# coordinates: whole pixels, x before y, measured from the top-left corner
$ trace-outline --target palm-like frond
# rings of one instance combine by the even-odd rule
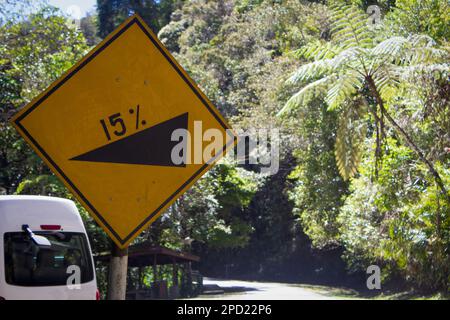
[[[398,61],[398,59],[404,56],[404,50],[409,47],[410,47],[410,43],[407,38],[396,36],[383,41],[376,46],[372,50],[372,54],[375,56],[381,57],[385,60]]]
[[[278,113],[278,117],[279,116],[283,115],[301,105],[308,103],[311,99],[320,95],[324,93],[328,87],[330,83],[335,80],[335,76],[328,76],[323,78],[309,84],[304,87],[291,97],[284,106]]]
[[[447,58],[449,53],[444,50],[433,47],[412,47],[409,56],[408,54],[408,59],[404,65],[411,65],[425,63],[433,63],[445,60],[446,56]]]
[[[414,34],[408,37],[408,38],[412,45],[415,46],[432,47],[436,46],[437,43],[436,42],[433,38],[427,35],[423,34]]]
[[[355,175],[361,160],[363,142],[365,138],[367,130],[367,126],[365,120],[362,118],[364,105],[360,100],[354,100],[352,105],[345,109],[340,119],[336,137],[335,148],[335,154],[337,166],[340,174],[344,180],[347,180]]]
[[[286,82],[289,84],[296,84],[304,82],[315,79],[324,75],[328,73],[332,70],[333,66],[331,59],[322,59],[324,60],[319,60],[308,63],[301,66],[291,75]]]
[[[329,74],[341,68],[344,68],[349,65],[357,63],[360,61],[360,57],[366,55],[365,49],[356,47],[354,47],[343,50],[332,58],[328,58],[316,60],[301,66],[285,81],[289,84],[296,84],[305,82],[309,80],[313,80],[324,75]]]
[[[339,43],[341,47],[345,49],[353,47],[369,48],[373,46],[373,36],[371,31],[367,25],[367,15],[353,6],[335,6],[333,9],[332,28],[331,30],[334,43]]]
[[[426,75],[432,76],[437,79],[448,79],[450,76],[450,63],[437,63],[433,64],[421,64],[406,66],[400,66],[396,68],[396,72],[399,76],[399,79],[405,81],[412,82],[416,79],[421,76]]]
[[[406,65],[417,64],[427,62],[435,62],[443,59],[449,54],[445,51],[436,47],[436,43],[429,36],[419,35],[415,35],[407,38],[398,36],[390,38],[380,43],[371,50],[372,56],[376,59],[397,65]]]
[[[340,69],[357,68],[361,67],[361,63],[366,60],[367,50],[363,48],[357,47],[352,47],[346,49],[342,51],[335,57],[330,61],[333,70],[336,71]]]
[[[298,50],[294,51],[294,55],[298,58],[305,58],[311,60],[331,59],[339,53],[343,49],[339,46],[337,46],[330,42],[314,41],[307,44]]]
[[[326,96],[325,101],[327,102],[329,110],[333,110],[337,108],[347,99],[355,94],[361,87],[363,83],[364,79],[358,72],[351,70],[344,74],[339,76],[335,82],[329,89]]]
[[[371,75],[377,88],[381,96],[384,100],[388,100],[395,91],[398,86],[400,82],[399,80],[400,76],[398,71],[390,66],[382,65]]]

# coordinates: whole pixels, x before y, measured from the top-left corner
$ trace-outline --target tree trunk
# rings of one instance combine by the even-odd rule
[[[442,179],[432,163],[426,158],[424,154],[414,142],[407,132],[395,121],[385,108],[384,103],[380,95],[372,78],[371,77],[367,77],[368,84],[371,91],[380,107],[382,113],[398,133],[400,133],[406,141],[410,148],[414,150],[418,156],[421,161],[426,164],[430,172],[433,176],[438,187],[441,191],[444,197],[448,204],[450,204],[450,196],[448,193],[444,183]]]

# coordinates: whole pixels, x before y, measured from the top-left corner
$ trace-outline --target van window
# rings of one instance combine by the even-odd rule
[[[60,232],[47,233],[45,232],[34,232],[45,237],[51,242],[51,247],[47,248],[40,248],[35,245],[26,233],[22,232],[12,232],[4,234],[5,258],[5,271],[6,281],[8,284],[21,286],[55,286],[67,284],[67,278],[74,272],[68,273],[68,266],[75,265],[79,267],[80,273],[81,283],[92,281],[94,276],[92,262],[85,235],[82,233]]]

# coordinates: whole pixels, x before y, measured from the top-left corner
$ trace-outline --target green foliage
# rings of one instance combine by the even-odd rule
[[[217,165],[196,184],[170,209],[165,217],[163,224],[171,229],[163,232],[161,240],[166,241],[166,245],[173,245],[175,239],[180,247],[180,240],[189,237],[212,248],[232,248],[245,246],[253,229],[238,215],[248,206],[257,188],[257,178],[224,162]]]
[[[21,181],[16,190],[16,194],[40,194],[52,196],[52,195],[56,196],[65,195],[66,192],[64,187],[58,179],[58,178],[53,175],[40,175],[35,177],[30,177]]]
[[[187,3],[173,14],[173,21],[160,31],[159,36],[169,48],[176,51],[176,57],[198,83],[207,95],[226,116],[236,116],[247,112],[267,114],[266,110],[261,110],[261,100],[267,91],[266,87],[269,80],[275,86],[280,87],[279,79],[272,78],[272,73],[288,61],[281,56],[283,52],[287,52],[290,48],[302,45],[326,32],[326,21],[327,11],[324,6],[316,4],[305,4],[296,0],[274,1],[247,2],[248,10],[234,10],[233,1],[210,1],[200,0]],[[264,108],[273,108],[272,114],[280,102],[273,101],[264,101]]]
[[[436,187],[427,183],[427,171],[421,164],[415,161],[411,151],[401,146],[393,139],[387,139],[388,154],[384,159],[383,167],[377,180],[372,180],[370,170],[363,170],[360,177],[352,181],[351,189],[352,193],[346,200],[338,219],[340,224],[341,238],[346,250],[345,256],[352,270],[362,269],[369,263],[375,261],[387,265],[387,269],[398,270],[408,281],[428,290],[448,290],[450,284],[449,279],[450,271],[448,267],[449,257],[447,250],[450,240],[449,228],[450,218],[449,206]],[[450,180],[449,170],[439,166],[439,170],[447,184]],[[367,169],[374,160],[373,155],[367,154],[365,160]]]
[[[227,165],[218,165],[208,178],[211,179],[214,186],[216,198],[220,206],[218,211],[218,215],[222,221],[217,225],[213,227],[212,232],[208,232],[208,242],[212,247],[219,248],[225,248],[242,247],[246,245],[253,228],[236,213],[241,212],[248,207],[257,189],[258,184],[254,177],[242,170],[238,170],[234,167]]]
[[[288,54],[292,48],[296,48],[316,39],[327,36],[329,11],[325,5],[294,0],[278,1],[208,1],[200,0],[187,3],[172,14],[172,21],[159,32],[158,36],[206,93],[213,102],[227,117],[232,119],[234,126],[246,129],[280,127],[280,120],[275,115],[291,92],[292,88],[283,84],[284,74],[300,64]],[[247,209],[243,211],[231,210],[225,224],[212,229],[209,240],[214,242],[214,246],[201,252],[210,273],[216,268],[220,269],[231,261],[250,274],[261,274],[261,270],[269,270],[269,266],[276,268],[287,260],[300,237],[296,232],[296,226],[288,193],[291,184],[285,178],[296,164],[289,155],[302,145],[295,131],[298,126],[298,121],[282,127],[281,154],[283,167],[277,176],[263,179]],[[239,250],[230,248],[227,238],[234,233],[242,244]],[[226,202],[240,204],[235,198],[229,198]],[[299,249],[308,252],[306,244]],[[329,187],[330,194],[333,189],[332,183]],[[319,203],[321,199],[317,198],[313,203]],[[242,261],[236,255],[243,255]],[[216,244],[224,243],[217,249]],[[319,153],[319,148],[311,158]],[[309,191],[313,194],[313,185]]]
[[[17,134],[7,121],[17,110],[43,90],[53,81],[83,56],[88,50],[82,35],[67,25],[66,20],[55,8],[47,7],[35,13],[25,17],[16,22],[12,19],[0,27],[0,50],[1,54],[0,67],[0,109],[1,113],[0,124],[0,187],[8,193],[14,193],[18,187],[20,192],[28,190],[44,194],[52,194],[55,189],[54,180],[49,171],[23,140],[19,139]],[[31,186],[36,183],[36,187]],[[51,186],[47,187],[48,182]]]
[[[295,202],[294,213],[298,216],[304,231],[309,236],[315,248],[330,248],[339,246],[339,232],[336,220],[343,202],[342,198],[347,194],[347,185],[340,176],[334,158],[335,137],[333,136],[338,124],[337,112],[329,112],[325,104],[316,99],[313,103],[300,107],[299,116],[302,120],[301,125],[294,133],[302,137],[303,144],[295,153],[299,165],[289,174],[289,179],[295,183],[295,187],[290,193],[290,198]]]
[[[82,32],[86,40],[87,45],[92,46],[93,46],[99,43],[101,39],[98,36],[97,26],[98,24],[98,16],[91,13],[88,13],[86,16],[81,18],[80,23],[80,29]]]
[[[109,0],[97,0],[98,22],[98,32],[100,37],[103,38],[113,31],[116,27],[132,14],[138,13],[156,33],[170,20],[171,13],[181,0],[157,0],[145,1],[123,0],[119,1]]]
[[[239,13],[243,13],[243,12],[251,10],[255,7],[259,5],[264,1],[262,0],[239,0],[241,1],[236,1],[235,8]]]
[[[450,25],[450,3],[446,0],[396,0],[395,5],[391,12],[388,13],[385,18],[387,27],[399,34],[406,36],[412,33],[417,34],[426,34],[439,41],[440,42],[448,42],[450,39],[450,30],[448,26]]]

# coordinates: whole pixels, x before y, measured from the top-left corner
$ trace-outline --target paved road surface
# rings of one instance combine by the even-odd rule
[[[225,299],[248,300],[261,300],[265,299],[286,300],[319,300],[342,299],[344,296],[352,294],[347,290],[343,290],[329,287],[289,284],[266,282],[257,282],[233,280],[227,280],[204,278],[204,284],[207,285],[216,284],[225,290],[225,294],[203,295],[195,299]]]

